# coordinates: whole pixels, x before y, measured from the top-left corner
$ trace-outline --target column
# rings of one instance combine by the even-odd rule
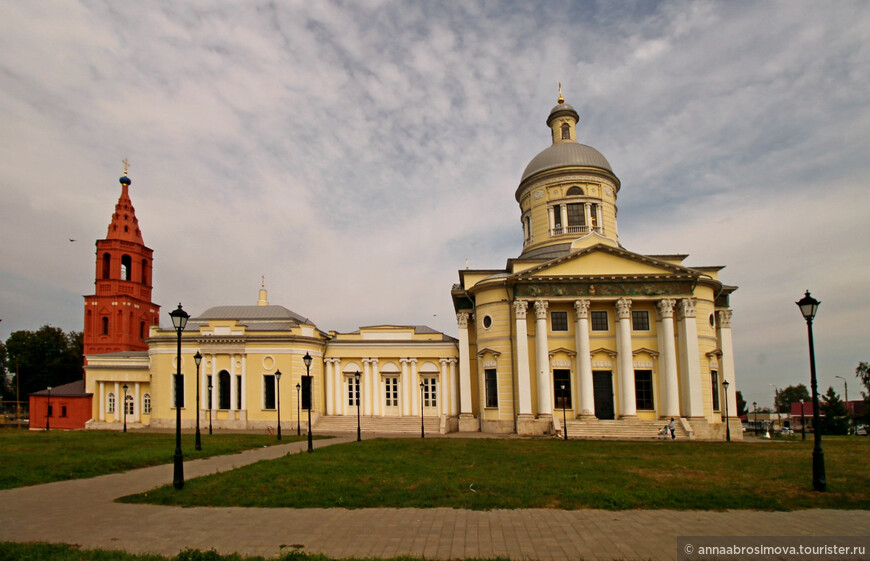
[[[326,371],[325,378],[325,401],[326,415],[333,415],[334,410],[333,405],[333,364],[331,359],[324,359]]]
[[[409,374],[409,367],[408,363],[409,359],[405,358],[400,358],[401,370],[400,390],[401,396],[401,411],[403,416],[408,416],[411,414],[410,409],[410,401],[411,397],[409,392],[410,387]]]
[[[524,300],[517,300],[513,303],[516,325],[517,363],[517,379],[519,408],[518,415],[533,416],[531,397],[531,377],[529,361],[527,325],[527,315],[528,301]]]
[[[468,320],[471,315],[467,312],[458,312],[457,317],[459,332],[459,355],[460,403],[460,416],[465,416],[473,419],[471,386],[470,355],[470,350],[468,332]]]
[[[549,225],[549,229],[550,235],[553,235],[555,228],[554,209],[552,206],[548,206]]]
[[[236,359],[236,355],[231,355],[230,376],[230,408],[229,406],[230,415],[229,416],[230,420],[235,420],[234,412],[237,410],[238,394],[237,390],[238,384],[237,385]]]
[[[538,416],[552,416],[552,409],[549,356],[547,318],[548,301],[537,300],[535,304],[536,324],[536,351],[538,406]]]
[[[132,418],[132,422],[140,422],[140,411],[141,407],[140,396],[140,383],[137,381],[134,385],[134,410]]]
[[[218,391],[218,383],[216,367],[217,366],[216,355],[212,355],[212,372],[211,376],[212,386],[211,399],[210,408],[212,417],[217,409],[218,401],[217,397]]]
[[[105,422],[106,418],[106,406],[105,383],[101,381],[99,383],[99,401],[98,420],[104,422]]]
[[[720,364],[720,371],[722,378],[720,382],[727,381],[729,385],[726,395],[729,417],[736,417],[736,402],[736,378],[731,329],[730,322],[732,311],[727,309],[717,311],[717,323],[719,334],[719,346],[722,353]],[[726,408],[722,407],[722,413],[724,414]]]
[[[684,298],[679,301],[678,332],[680,374],[680,392],[681,412],[684,417],[703,417],[703,395],[701,387],[700,356],[696,321],[695,298]]]
[[[336,358],[332,359],[333,365],[334,384],[333,388],[334,394],[333,398],[335,405],[335,414],[346,414],[344,410],[346,401],[344,394],[341,366],[341,359]]]
[[[619,381],[619,418],[636,417],[636,404],[631,335],[631,299],[621,298],[616,302],[617,316],[617,358]]]
[[[660,392],[661,397],[660,418],[666,418],[678,417],[680,412],[679,401],[679,388],[676,351],[674,337],[673,311],[676,304],[675,300],[667,298],[662,300],[657,304],[660,320],[660,327],[659,331],[660,337],[659,348],[661,355],[661,370],[659,374]]]
[[[370,398],[371,390],[371,359],[363,359],[364,371],[363,381],[361,391],[361,397],[363,409],[362,410],[362,415],[371,416]]]
[[[372,380],[371,392],[372,414],[375,415],[382,415],[381,400],[382,391],[381,390],[381,380],[379,370],[379,360],[376,358],[372,358],[371,360]]]
[[[114,417],[114,422],[119,422],[123,413],[125,404],[124,401],[124,397],[120,390],[120,383],[115,381],[114,386],[115,404],[116,402]]]
[[[451,392],[451,384],[452,380],[449,376],[449,369],[448,365],[449,359],[442,358],[439,359],[440,367],[440,376],[439,399],[438,403],[444,413],[447,414],[451,411],[452,405],[450,398]]]
[[[241,405],[240,409],[243,413],[241,415],[242,420],[247,420],[246,409],[247,411],[247,398],[246,394],[247,382],[246,358],[246,354],[243,354],[241,358]]]
[[[411,369],[411,374],[410,381],[412,397],[412,415],[419,415],[423,404],[420,402],[420,390],[419,385],[420,381],[417,370],[417,359],[412,357],[409,361]]]
[[[450,405],[449,414],[452,416],[456,416],[459,410],[458,393],[458,382],[456,365],[458,359],[452,358],[448,360],[449,367],[450,389]]]
[[[567,204],[560,205],[562,229],[562,233],[567,233],[568,224],[567,215]]]
[[[594,402],[593,379],[591,360],[591,353],[589,333],[589,314],[590,300],[579,300],[574,302],[575,314],[575,343],[577,351],[577,360],[576,370],[578,374],[579,412],[581,418],[591,419],[595,417]]]
[[[208,364],[208,356],[204,355],[201,364],[200,378],[199,382],[200,388],[200,396],[201,398],[197,413],[200,417],[201,423],[206,421],[202,412],[209,407],[208,401],[207,378],[207,374],[205,370]]]
[[[592,232],[592,224],[590,208],[590,203],[584,203],[584,218],[586,227],[588,232]]]

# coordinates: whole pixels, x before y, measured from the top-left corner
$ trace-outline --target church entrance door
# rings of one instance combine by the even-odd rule
[[[593,392],[594,398],[595,414],[598,419],[615,419],[614,410],[612,376],[612,371],[593,371]]]
[[[572,409],[570,370],[564,369],[553,369],[555,404],[556,409]],[[561,388],[564,384],[564,389]]]
[[[384,378],[384,416],[400,416],[399,401],[399,390],[398,377],[388,376]]]

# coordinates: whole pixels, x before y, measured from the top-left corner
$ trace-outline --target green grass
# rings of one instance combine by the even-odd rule
[[[74,545],[37,543],[24,544],[0,542],[0,561],[159,561],[267,561],[262,556],[242,556],[237,554],[221,555],[212,550],[206,551],[185,549],[174,557],[143,554],[131,554],[121,551],[113,551],[82,549]],[[280,561],[336,561],[332,558],[322,555],[304,553],[297,550],[289,550],[276,559]],[[423,561],[419,558],[404,556],[383,560],[378,558],[377,561]],[[374,561],[374,558],[350,558],[344,561]],[[496,558],[491,561],[501,560],[506,561],[502,558]]]
[[[536,440],[440,439],[384,439],[330,446],[309,454],[294,455],[187,482],[180,492],[169,486],[126,498],[124,502],[195,506],[366,508],[371,507],[445,507],[481,510],[527,508],[596,509],[739,509],[788,510],[808,508],[870,509],[870,439],[829,439],[824,443],[828,486],[827,494],[811,491],[811,442],[637,442]]]
[[[97,476],[137,468],[172,462],[175,449],[175,433],[150,433],[103,431],[61,431],[39,432],[12,430],[2,430],[0,436],[0,490],[49,482]],[[194,449],[194,434],[182,434],[182,450],[185,460],[235,453],[248,449],[277,444],[277,439],[261,434],[234,434],[202,435],[202,452]],[[285,444],[301,438],[294,435],[281,441]]]

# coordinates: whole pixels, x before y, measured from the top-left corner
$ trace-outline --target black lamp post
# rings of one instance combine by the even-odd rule
[[[419,385],[421,394],[420,395],[420,401],[421,423],[421,438],[425,438],[425,431],[423,411],[424,405],[423,401],[424,391],[424,382],[421,381]]]
[[[282,439],[281,433],[280,410],[280,383],[281,373],[278,369],[275,374],[276,382],[277,404],[277,439],[280,440]]]
[[[568,440],[567,428],[566,415],[566,401],[565,388],[565,384],[561,384],[562,401],[563,417],[563,430],[564,440]]]
[[[356,404],[357,414],[357,442],[361,441],[360,409],[360,394],[359,390],[360,378],[360,372],[357,371],[354,376],[355,382],[355,388],[352,394],[352,398]]]
[[[755,436],[758,436],[757,412],[757,402],[753,401],[754,417],[754,430]]]
[[[176,360],[177,368],[175,378],[175,397],[176,419],[176,447],[174,455],[174,471],[173,484],[175,488],[180,490],[184,486],[183,467],[183,456],[181,448],[181,397],[183,394],[183,388],[180,383],[181,373],[181,351],[182,331],[185,329],[189,316],[182,308],[181,303],[179,303],[178,308],[169,313],[174,327],[177,333],[177,353]]]
[[[813,336],[812,323],[820,302],[813,298],[807,289],[804,297],[796,303],[799,307],[807,323],[811,374],[811,387],[813,407],[813,427],[814,437],[813,460],[813,486],[816,491],[824,492],[826,488],[826,481],[824,459],[824,455],[821,444],[821,434],[819,416],[819,410]]]
[[[297,435],[301,435],[301,392],[300,394],[301,388],[301,384],[297,383],[296,385],[297,393]]]
[[[805,399],[801,398],[801,425],[802,441],[805,441],[806,439],[805,416],[804,411],[804,400]]]
[[[722,385],[724,389],[725,405],[725,413],[726,435],[726,441],[730,442],[731,438],[729,418],[728,399],[728,391],[729,383],[727,380],[722,382]]]
[[[52,387],[48,386],[47,388],[48,392],[47,402],[46,419],[46,431],[50,431],[50,423],[49,418],[50,420],[51,411],[50,394]]]
[[[126,399],[128,387],[125,383],[122,387],[124,394],[123,405],[124,403],[123,412],[123,432],[126,433],[127,431],[126,418],[127,414],[126,409]]]
[[[313,359],[307,351],[306,354],[303,358],[303,361],[306,367],[306,375],[308,387],[308,394],[307,398],[308,410],[308,451],[309,453],[313,452],[313,443],[311,427],[311,409],[313,405],[313,395],[310,373],[310,367]]]
[[[200,401],[200,365],[202,360],[202,356],[198,350],[194,356],[194,360],[196,364],[196,385],[197,389],[196,396],[196,422],[195,445],[195,450],[202,450],[201,441],[200,424],[199,422],[201,406]]]
[[[209,422],[209,435],[212,435],[212,417],[211,413],[212,393],[213,387],[210,376],[209,379],[209,383],[207,387],[208,391],[208,398],[209,406],[208,410]]]

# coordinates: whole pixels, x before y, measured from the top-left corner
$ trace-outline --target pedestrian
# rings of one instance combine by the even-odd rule
[[[675,424],[673,416],[669,421],[668,425],[668,429],[669,429],[672,440],[675,439]]]

